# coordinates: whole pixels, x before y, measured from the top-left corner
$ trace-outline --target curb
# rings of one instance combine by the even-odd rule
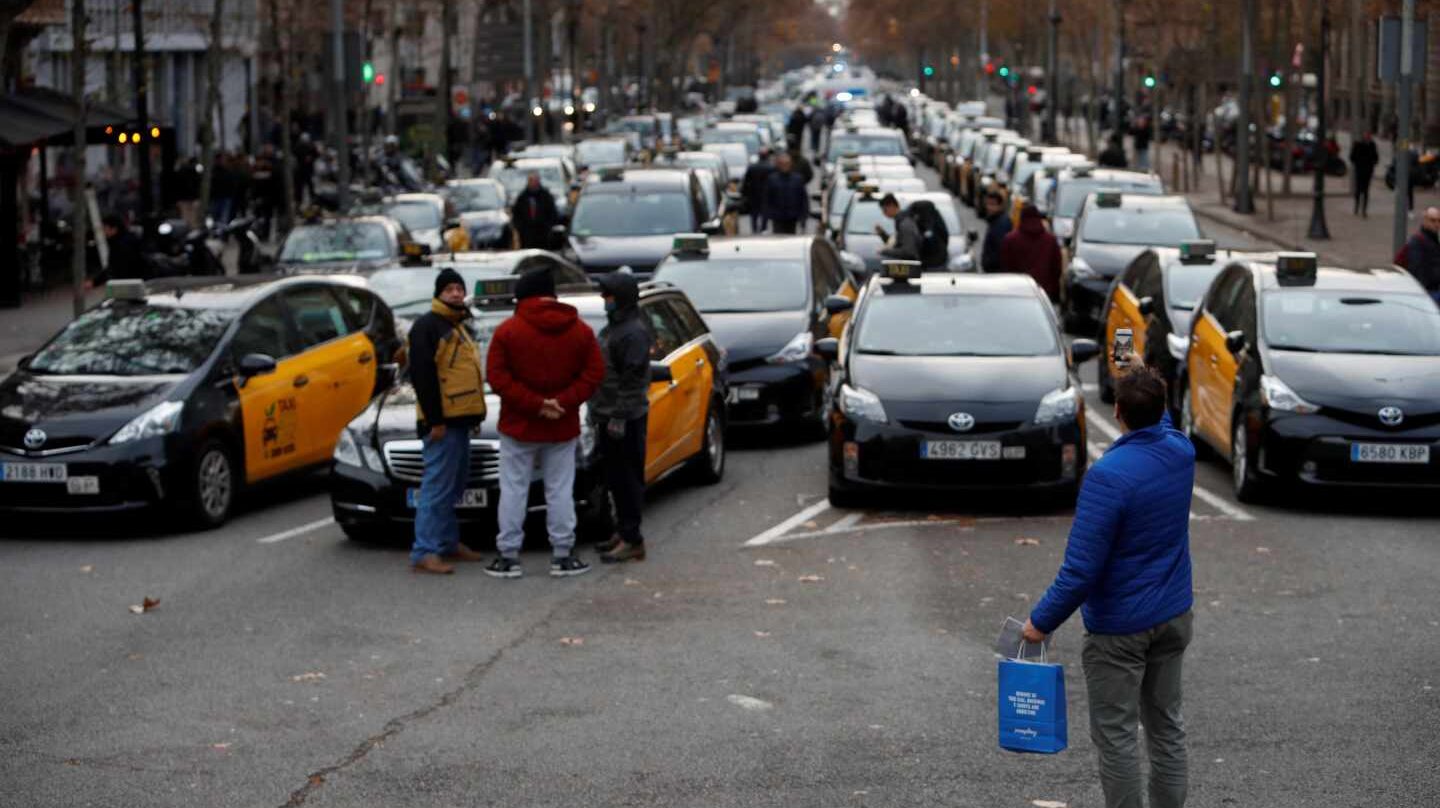
[[[1240,231],[1249,237],[1259,240],[1271,242],[1287,251],[1308,252],[1312,251],[1312,247],[1280,239],[1270,234],[1256,232],[1250,221],[1219,214],[1200,207],[1191,207],[1196,216],[1215,222]]]

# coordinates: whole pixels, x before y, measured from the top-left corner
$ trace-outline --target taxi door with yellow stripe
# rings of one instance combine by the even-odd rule
[[[1147,324],[1145,316],[1141,313],[1139,299],[1129,285],[1123,281],[1118,282],[1112,293],[1105,324],[1105,340],[1107,369],[1112,379],[1120,373],[1115,363],[1114,348],[1116,330],[1123,328],[1130,328],[1133,335],[1133,354],[1138,357],[1145,357]]]
[[[1239,362],[1227,345],[1227,333],[1242,329],[1242,308],[1247,300],[1254,301],[1250,270],[1234,265],[1217,278],[1206,298],[1203,310],[1192,325],[1192,337],[1188,363],[1191,404],[1196,431],[1223,453],[1229,454],[1231,439],[1231,416],[1233,411],[1235,386]]]
[[[816,303],[823,304],[824,297],[833,294],[842,296],[853,302],[857,299],[859,290],[856,283],[840,262],[839,256],[828,243],[817,238],[812,245],[811,258],[812,269],[819,297]],[[839,339],[851,317],[852,312],[848,311],[827,316],[826,331],[828,336]]]
[[[649,411],[647,425],[645,476],[647,484],[657,479],[682,459],[681,446],[691,420],[693,386],[698,383],[695,374],[701,369],[694,366],[694,358],[686,346],[682,329],[673,313],[662,303],[662,298],[652,298],[641,302],[642,314],[654,338],[651,359],[666,365],[671,373],[671,380],[651,383],[648,393]]]

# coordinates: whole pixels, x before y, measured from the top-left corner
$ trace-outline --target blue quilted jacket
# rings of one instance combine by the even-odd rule
[[[1087,630],[1092,634],[1135,634],[1177,617],[1192,608],[1193,599],[1188,527],[1196,456],[1190,440],[1174,428],[1167,414],[1159,424],[1123,435],[1085,474],[1062,566],[1054,582],[1031,613],[1031,621],[1041,632],[1052,633],[1079,607]]]

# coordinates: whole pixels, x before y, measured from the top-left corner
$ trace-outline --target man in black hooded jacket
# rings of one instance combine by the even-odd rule
[[[589,413],[594,420],[606,481],[614,502],[618,522],[616,535],[598,546],[603,564],[645,560],[645,549],[641,521],[645,487],[644,473],[648,419],[649,368],[653,337],[643,320],[638,303],[638,285],[633,275],[622,271],[597,278],[605,301],[608,323],[599,335],[606,373],[598,391],[589,403]]]

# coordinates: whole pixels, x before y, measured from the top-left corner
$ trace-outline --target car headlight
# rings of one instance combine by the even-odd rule
[[[1271,409],[1302,414],[1308,414],[1318,412],[1320,408],[1304,400],[1279,378],[1272,375],[1262,375],[1260,379],[1260,387],[1262,402]]]
[[[1085,280],[1094,279],[1100,277],[1099,273],[1092,268],[1085,259],[1077,256],[1072,259],[1070,266],[1071,275],[1074,280]]]
[[[1072,386],[1052,391],[1043,397],[1038,407],[1034,420],[1035,424],[1050,424],[1075,419],[1079,411],[1080,392]]]
[[[343,429],[339,435],[332,457],[338,464],[361,467],[363,463],[358,445],[349,429]]]
[[[839,401],[841,411],[850,418],[860,420],[867,420],[878,423],[887,423],[888,419],[878,396],[866,390],[848,385],[841,385]]]
[[[184,401],[164,401],[127,423],[109,439],[108,444],[120,444],[170,434],[178,429],[184,407]]]
[[[1173,358],[1179,361],[1185,361],[1188,355],[1188,341],[1184,336],[1173,333],[1168,333],[1166,339],[1169,352]]]
[[[788,364],[806,361],[811,353],[813,342],[813,336],[808,330],[798,334],[783,348],[775,354],[767,358],[767,362],[771,364]]]

